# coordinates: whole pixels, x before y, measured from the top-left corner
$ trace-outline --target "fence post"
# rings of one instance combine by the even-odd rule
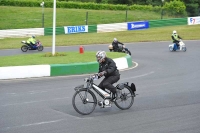
[[[86,25],[88,25],[88,12],[86,12],[86,19],[85,22],[86,20]]]
[[[127,22],[127,18],[128,10],[126,10],[126,18],[125,22]]]

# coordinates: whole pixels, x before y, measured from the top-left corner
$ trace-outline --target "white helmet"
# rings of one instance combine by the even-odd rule
[[[113,41],[116,42],[117,42],[117,38],[114,38]]]
[[[176,29],[175,31],[174,29],[173,34],[177,34]]]
[[[32,38],[35,38],[35,35],[32,35]]]
[[[96,54],[96,58],[99,63],[103,62],[102,61],[106,56],[106,52],[104,51],[98,51]]]

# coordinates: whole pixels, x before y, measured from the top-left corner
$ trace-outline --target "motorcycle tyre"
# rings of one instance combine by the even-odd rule
[[[132,99],[130,103],[127,107],[123,107],[119,105],[117,101],[119,100],[120,102],[121,98],[121,95],[119,99],[114,102],[117,107],[122,110],[124,110],[128,109],[133,105],[134,101],[134,96],[133,96],[134,94],[134,93],[129,86],[124,86],[125,89],[126,87],[127,91],[128,89],[131,95],[130,97],[132,97],[131,99]]]
[[[131,52],[128,50],[126,50],[125,53],[129,54],[131,57]]]
[[[21,50],[24,52],[28,52],[26,51],[30,48],[26,45],[22,45]]]
[[[39,46],[38,49],[38,51],[43,51],[44,47],[43,46]]]
[[[186,47],[183,47],[182,49],[185,53],[187,49],[186,48]]]
[[[95,109],[97,104],[97,100],[95,95],[91,90],[81,89],[80,90],[75,92],[72,98],[72,103],[73,107],[76,111],[77,112],[80,114],[84,115],[88,115],[92,113]],[[80,92],[85,92],[89,93],[92,97],[94,101],[94,104],[92,109],[88,112],[83,112],[78,109],[75,101],[76,97],[77,96],[78,96]]]
[[[169,48],[170,53],[171,52],[173,51],[173,47],[171,45]]]

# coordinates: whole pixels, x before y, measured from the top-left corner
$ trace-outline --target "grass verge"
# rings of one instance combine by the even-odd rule
[[[65,46],[78,45],[99,44],[107,44],[112,42],[115,37],[121,42],[127,43],[130,42],[138,42],[159,41],[171,41],[171,35],[173,30],[177,30],[178,34],[184,39],[182,40],[196,40],[200,39],[200,25],[193,25],[189,26],[188,25],[184,26],[172,26],[168,27],[152,28],[145,30],[122,31],[121,32],[101,33],[88,33],[78,34],[58,35],[56,37],[56,46]],[[20,43],[22,40],[26,40],[29,38],[7,38],[5,39],[0,39],[0,49],[11,49],[16,48],[21,49],[19,48],[23,45]],[[38,36],[37,39],[39,39],[45,47],[51,47],[52,45],[52,36]]]
[[[100,10],[95,10],[77,9],[73,9],[57,8],[56,11],[56,23],[57,27],[62,26],[84,25],[86,24],[86,12],[88,12],[88,19],[87,24],[90,25],[101,24],[112,23],[116,23],[128,21],[129,22],[134,21],[155,20],[160,19],[160,12],[146,11],[128,11],[127,14],[127,21],[126,18],[126,11],[122,11]],[[42,8],[40,7],[20,7],[4,6],[0,6],[0,29],[13,29],[34,28],[42,28]],[[44,8],[44,27],[52,27],[53,23],[53,8]],[[171,18],[173,18],[165,15],[163,17],[164,19]]]
[[[59,54],[63,54],[66,56],[59,56],[49,57],[45,57],[46,54],[45,53],[29,54],[24,55],[6,56],[0,56],[0,67],[7,66],[17,66],[32,65],[36,65],[53,64],[65,64],[78,63],[91,62],[96,61],[96,60],[95,56],[96,52],[86,52],[83,54],[81,54],[77,52],[62,52]],[[117,58],[126,56],[126,54],[125,53],[121,53],[109,52],[107,54],[108,57],[113,58]]]

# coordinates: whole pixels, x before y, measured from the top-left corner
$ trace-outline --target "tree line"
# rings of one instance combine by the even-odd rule
[[[144,5],[161,6],[163,6],[166,2],[175,1],[180,1],[184,3],[186,7],[186,11],[188,14],[188,16],[196,16],[200,15],[200,0],[58,0],[61,1],[71,1],[88,2],[102,3],[113,4],[122,4],[131,5],[135,4]]]

